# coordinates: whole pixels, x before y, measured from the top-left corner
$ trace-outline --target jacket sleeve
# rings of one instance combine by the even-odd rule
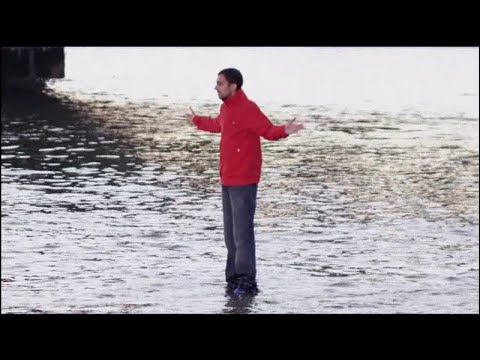
[[[196,125],[198,129],[205,131],[214,133],[218,133],[221,132],[221,127],[219,123],[218,118],[213,118],[205,116],[194,116],[192,122],[193,120],[194,125]]]
[[[288,135],[285,131],[285,125],[279,125],[281,126],[274,125],[255,103],[252,103],[250,110],[250,114],[249,118],[250,120],[249,124],[249,128],[257,134],[268,140],[276,140],[288,137]]]

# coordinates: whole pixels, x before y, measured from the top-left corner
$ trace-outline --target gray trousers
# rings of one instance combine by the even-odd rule
[[[224,223],[224,234],[227,251],[227,261],[225,274],[227,282],[234,281],[239,278],[255,283],[256,271],[255,246],[254,229],[254,217],[256,206],[256,200],[258,184],[252,184],[243,186],[222,186],[222,192]]]

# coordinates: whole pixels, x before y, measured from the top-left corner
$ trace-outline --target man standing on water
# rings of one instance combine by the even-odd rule
[[[216,83],[215,89],[223,103],[220,108],[220,114],[215,118],[196,115],[192,109],[190,114],[186,114],[188,121],[200,130],[216,133],[221,133],[220,150],[220,173],[222,188],[224,231],[225,242],[228,254],[225,274],[227,283],[227,290],[239,295],[246,293],[257,293],[254,227],[254,217],[256,205],[257,188],[261,175],[262,157],[260,136],[268,140],[277,140],[288,136],[304,128],[303,125],[293,124],[295,118],[284,125],[276,126],[266,117],[255,103],[247,98],[242,89],[243,79],[242,74],[237,69],[229,68],[219,72]]]

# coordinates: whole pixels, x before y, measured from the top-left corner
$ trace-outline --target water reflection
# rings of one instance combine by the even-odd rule
[[[251,313],[254,309],[256,305],[255,300],[256,294],[246,294],[239,296],[229,293],[225,295],[227,299],[224,308],[222,312],[225,314],[247,314]]]
[[[103,104],[73,101],[66,97],[58,97],[48,92],[34,93],[8,92],[2,98],[2,165],[11,167],[43,171],[62,171],[65,179],[73,180],[80,173],[87,176],[112,167],[117,171],[126,173],[140,166],[144,161],[136,156],[135,145],[128,131],[114,131],[119,128],[114,124],[105,125],[105,116],[115,116]]]

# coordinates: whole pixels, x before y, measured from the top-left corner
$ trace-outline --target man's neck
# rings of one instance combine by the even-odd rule
[[[237,90],[234,92],[227,98],[223,100],[226,105],[229,105],[237,103],[242,101],[246,97],[242,90],[242,89],[238,90]]]

